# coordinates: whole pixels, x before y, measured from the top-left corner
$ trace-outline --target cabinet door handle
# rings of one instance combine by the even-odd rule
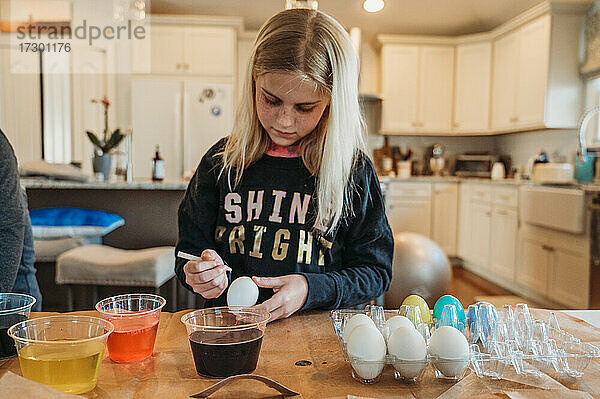
[[[509,121],[512,123],[518,122],[519,120],[519,118],[515,116],[513,117],[511,117]]]
[[[486,213],[487,216],[491,216],[491,212],[489,211],[487,212]]]
[[[550,246],[543,244],[542,247],[542,249],[550,252],[554,252],[554,248]]]
[[[176,69],[178,70],[181,69],[182,64],[181,63],[177,63],[176,65]]]
[[[190,65],[188,63],[184,63],[184,69],[187,71],[189,69]]]
[[[458,122],[454,122],[453,125],[453,127],[457,128],[460,127],[460,123]]]
[[[508,215],[507,211],[502,210],[498,210],[497,213],[501,215]]]
[[[418,122],[412,122],[411,125],[413,127],[418,127]]]

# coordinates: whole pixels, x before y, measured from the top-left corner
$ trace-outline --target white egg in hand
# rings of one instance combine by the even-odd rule
[[[228,306],[234,306],[249,307],[255,305],[257,301],[259,293],[259,288],[250,277],[242,276],[233,281],[230,285],[227,294],[227,302]]]
[[[427,364],[426,358],[427,352],[426,342],[423,337],[414,327],[411,322],[409,326],[404,326],[396,328],[390,335],[388,339],[388,350],[389,354],[395,357],[396,361],[393,363],[394,367],[400,374],[403,378],[413,379],[418,377]]]
[[[431,354],[440,358],[434,362],[437,369],[447,377],[456,378],[461,377],[469,363],[469,345],[465,336],[456,328],[449,326],[441,326],[435,330],[431,336],[429,343],[429,350]]]
[[[351,359],[350,361],[353,368],[360,377],[366,380],[371,380],[377,377],[381,372],[385,364],[386,345],[383,336],[379,330],[373,325],[366,323],[355,327],[349,336],[346,348],[348,354]]]
[[[352,316],[346,323],[342,334],[342,338],[343,342],[347,343],[350,335],[354,329],[360,325],[364,324],[368,324],[376,328],[374,321],[367,315],[362,313],[357,314]]]

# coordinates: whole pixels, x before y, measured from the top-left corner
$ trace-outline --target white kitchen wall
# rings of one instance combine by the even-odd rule
[[[518,169],[524,168],[529,158],[544,150],[549,157],[551,161],[569,162],[574,163],[576,153],[578,146],[578,133],[576,129],[571,129],[567,130],[547,130],[505,135],[496,137],[496,147],[498,152],[502,154],[509,154],[512,158],[512,166]]]

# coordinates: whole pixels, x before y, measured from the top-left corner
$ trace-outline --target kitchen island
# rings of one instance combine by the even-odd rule
[[[394,380],[392,367],[386,366],[378,382],[372,385],[364,385],[352,379],[350,366],[345,362],[326,311],[301,312],[289,318],[268,324],[263,341],[256,374],[270,378],[301,394],[302,398],[339,398],[362,397],[377,398],[404,397],[411,398],[462,397],[577,398],[600,394],[600,359],[593,359],[581,379],[557,380],[544,375],[537,379],[526,379],[515,374],[508,374],[511,381],[503,380],[497,381],[479,378],[471,371],[458,383],[435,379],[429,366],[422,381],[415,384],[407,384]],[[214,384],[218,380],[199,377],[196,373],[184,325],[179,320],[189,310],[176,313],[162,313],[154,353],[151,357],[138,363],[118,364],[111,361],[105,353],[100,369],[97,388],[83,396],[90,398],[185,398]],[[237,381],[217,393],[214,397],[227,398],[275,397],[275,391],[255,381]],[[583,341],[597,344],[600,340],[600,329],[564,313],[559,313],[559,322],[562,328],[572,333]],[[0,378],[8,371],[21,375],[18,359],[0,360]],[[548,310],[533,310],[534,317],[545,320],[548,316]],[[25,392],[24,384],[14,388],[13,395]],[[76,312],[76,314],[97,315],[96,311]],[[0,379],[0,398],[3,392],[8,395]],[[44,316],[48,313],[33,313],[31,317]]]
[[[187,187],[187,182],[182,181],[168,182],[136,181],[132,183],[120,182],[82,182],[58,181],[24,178],[20,179],[28,194],[29,209],[53,207],[77,207],[100,210],[118,214],[125,219],[125,225],[106,235],[103,239],[103,244],[124,249],[136,249],[167,245],[174,246],[177,240],[177,210]]]

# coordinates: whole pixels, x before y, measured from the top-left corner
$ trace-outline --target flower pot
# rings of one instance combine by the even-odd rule
[[[103,154],[101,155],[94,153],[92,162],[93,166],[93,170],[95,174],[98,173],[102,173],[104,181],[108,181],[111,173],[112,167],[112,154]]]

